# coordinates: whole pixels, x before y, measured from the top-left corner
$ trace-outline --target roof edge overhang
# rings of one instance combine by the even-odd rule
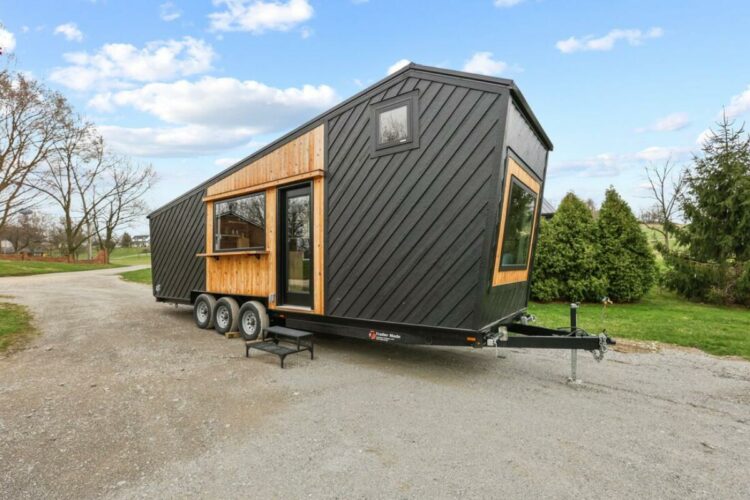
[[[516,99],[531,122],[533,127],[550,151],[553,147],[552,143],[544,131],[518,88],[513,80],[482,75],[411,63],[385,77],[320,114],[211,177],[202,183],[177,197],[149,213],[147,218],[157,215],[166,209],[236,171],[313,128],[329,116],[374,91],[389,82],[394,82],[411,74],[422,74],[454,78],[502,87],[509,90]]]

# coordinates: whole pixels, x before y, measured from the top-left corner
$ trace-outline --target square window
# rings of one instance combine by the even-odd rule
[[[379,134],[378,141],[379,145],[398,143],[403,143],[409,140],[409,135],[408,106],[405,104],[395,108],[381,112],[378,116],[378,130]]]
[[[215,250],[232,250],[265,249],[265,191],[247,196],[214,203],[214,224],[215,228],[214,243]]]
[[[418,92],[412,92],[379,102],[371,106],[372,141],[373,147],[372,152],[373,156],[377,156],[395,153],[419,147],[418,118]]]

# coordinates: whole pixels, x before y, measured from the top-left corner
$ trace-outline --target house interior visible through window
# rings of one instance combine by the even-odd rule
[[[408,105],[404,105],[382,112],[378,115],[379,127],[378,143],[381,145],[390,144],[396,144],[405,142],[409,140],[409,132]]]
[[[523,269],[527,266],[530,249],[537,196],[533,192],[514,177],[512,177],[502,248],[500,269]]]
[[[215,203],[214,208],[215,224],[215,233],[214,246],[216,250],[240,250],[265,249],[265,193],[256,193],[248,196]]]

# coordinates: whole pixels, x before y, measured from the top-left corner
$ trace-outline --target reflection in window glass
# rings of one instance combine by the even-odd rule
[[[309,194],[288,197],[286,213],[287,223],[286,233],[287,243],[287,265],[288,293],[309,293],[312,275],[311,270],[311,260],[312,254],[310,232],[310,198]]]
[[[527,265],[530,248],[535,207],[536,203],[536,195],[513,178],[510,191],[502,247],[501,269],[511,267],[525,268]]]
[[[215,203],[214,207],[215,217],[215,240],[214,245],[216,250],[247,249],[265,249],[265,193],[257,193],[249,196]]]
[[[379,136],[378,140],[380,145],[396,142],[403,142],[407,141],[409,137],[408,122],[408,109],[407,104],[384,112],[379,114]]]

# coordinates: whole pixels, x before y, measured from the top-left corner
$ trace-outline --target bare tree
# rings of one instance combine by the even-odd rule
[[[43,164],[51,147],[59,137],[55,125],[69,110],[67,103],[61,95],[48,90],[37,82],[23,75],[6,69],[0,72],[0,229],[13,217],[34,204],[33,191],[27,182],[29,176]]]
[[[682,168],[676,168],[675,164],[668,160],[662,165],[655,166],[651,165],[644,168],[649,183],[650,195],[655,205],[641,213],[641,220],[662,236],[666,252],[670,250],[670,235],[676,219],[680,216],[681,210],[679,202],[686,187],[686,171]]]
[[[0,231],[0,238],[8,240],[13,246],[15,252],[19,252],[23,250],[32,250],[40,246],[45,242],[47,235],[47,226],[44,215],[30,210],[25,210],[7,222],[3,230]]]
[[[157,179],[153,166],[134,163],[131,159],[125,156],[108,155],[107,160],[107,166],[102,173],[102,178],[97,185],[97,190],[108,194],[105,198],[97,198],[95,192],[91,193],[92,199],[89,205],[94,207],[92,215],[92,219],[99,246],[111,253],[117,243],[115,235],[118,229],[127,227],[145,214],[148,206],[143,202],[143,197]]]
[[[105,190],[97,191],[96,187],[107,167],[105,157],[103,140],[91,123],[83,121],[78,115],[69,115],[58,121],[57,126],[62,136],[52,147],[47,156],[44,167],[33,179],[30,185],[58,205],[62,212],[62,230],[65,236],[65,247],[63,251],[69,256],[75,257],[79,249],[90,237],[86,229],[87,224],[91,221],[100,203],[111,195],[114,189],[111,185]]]

